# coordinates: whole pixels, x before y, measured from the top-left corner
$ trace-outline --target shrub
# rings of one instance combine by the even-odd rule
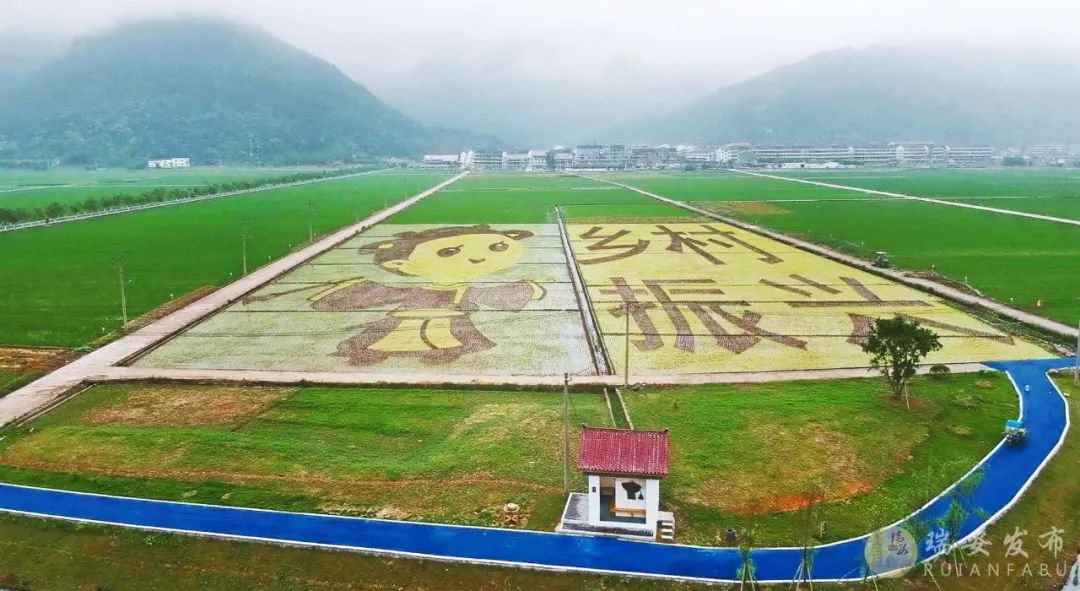
[[[939,364],[937,365],[933,365],[929,370],[929,374],[931,377],[940,378],[945,377],[951,374],[951,370],[948,366]]]

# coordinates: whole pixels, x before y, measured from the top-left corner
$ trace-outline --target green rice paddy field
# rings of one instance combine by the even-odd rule
[[[424,223],[468,224],[483,223],[555,223],[554,207],[559,205],[569,219],[583,219],[593,217],[690,217],[692,214],[645,197],[631,191],[579,177],[544,175],[499,176],[478,174],[468,176],[430,198],[395,216],[389,222],[397,224]]]
[[[1080,169],[941,169],[935,170],[882,171],[877,172],[857,171],[825,171],[782,173],[782,175],[835,184],[958,201],[1011,210],[1043,214],[1080,220]]]
[[[687,201],[725,201],[729,200],[750,201],[773,201],[839,199],[849,200],[866,199],[866,195],[855,192],[732,173],[702,173],[662,172],[658,173],[636,173],[596,176],[625,183],[652,192]],[[667,194],[674,186],[678,189],[678,195]]]
[[[250,221],[250,260],[260,265],[307,240],[307,201],[313,202],[315,232],[325,233],[383,206],[438,182],[447,175],[427,174],[379,175],[271,191],[219,201],[180,206],[0,235],[0,273],[7,287],[0,295],[0,344],[79,346],[120,325],[115,255],[124,255],[132,317],[205,285],[221,285],[240,273],[240,230],[244,220]],[[785,200],[726,212],[777,230],[832,244],[865,257],[885,249],[902,268],[933,270],[974,286],[987,295],[1071,324],[1080,312],[1080,275],[1074,271],[1080,256],[1080,230],[1071,226],[917,202],[865,198],[856,193],[725,173],[619,174],[619,180],[674,198],[720,206],[719,202]],[[560,205],[570,221],[691,218],[692,214],[623,189],[577,177],[550,175],[495,175],[473,174],[391,219],[392,223],[545,223],[554,221],[554,205]],[[883,175],[914,174],[894,171]]]
[[[0,344],[81,346],[119,327],[121,318],[117,269],[113,258],[123,256],[130,316],[137,316],[200,287],[221,285],[239,276],[242,269],[242,227],[248,223],[250,269],[281,256],[308,240],[309,207],[315,234],[329,232],[446,179],[446,174],[422,174],[398,175],[380,174],[261,192],[248,195],[136,212],[84,221],[0,234],[0,276],[5,284],[0,294]]]
[[[672,198],[695,203],[778,231],[826,244],[869,259],[877,251],[887,251],[896,265],[904,269],[934,271],[960,282],[966,281],[982,294],[1068,324],[1075,324],[1080,313],[1080,227],[1001,214],[905,200],[867,198],[859,193],[728,173],[714,174],[675,173],[660,175],[621,175],[617,180]],[[954,171],[891,171],[880,173],[894,183],[904,182],[904,186],[881,187],[917,195],[939,194],[945,189],[919,188],[929,173]],[[1021,176],[1009,190],[1037,192],[1051,185],[1059,194],[1068,191],[1059,177],[1053,182],[1040,171],[1010,172],[1000,175],[1032,175],[1033,180]],[[759,201],[779,188],[784,185],[785,199],[812,199],[804,202],[790,201],[741,205],[738,201]],[[866,171],[851,180],[866,183]],[[946,185],[959,192],[960,179]],[[1007,207],[1002,200],[992,200],[995,207]],[[956,171],[980,179],[974,171]]]
[[[326,169],[312,167],[290,168],[234,168],[196,167],[187,169],[151,169],[129,170],[118,169],[88,170],[77,168],[58,168],[46,171],[0,169],[0,207],[12,209],[43,207],[55,202],[66,205],[82,202],[90,198],[100,198],[121,194],[140,194],[159,188],[188,188],[226,182],[271,179],[303,172],[318,172]]]

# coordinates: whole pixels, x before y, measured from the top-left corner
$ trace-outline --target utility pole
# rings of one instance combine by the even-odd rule
[[[247,247],[248,233],[248,221],[244,220],[242,223],[241,233],[242,241],[242,267],[244,276],[248,275],[248,251]]]
[[[118,255],[113,259],[117,266],[119,282],[123,326],[126,326],[128,322],[128,315],[126,297],[126,292],[125,277],[123,265],[123,257]]]
[[[314,237],[313,230],[313,205],[311,199],[308,199],[308,222],[309,238],[309,242],[313,242]]]
[[[630,341],[629,337],[630,323],[630,304],[626,302],[624,311],[625,315],[624,342],[624,387],[629,387],[629,373],[630,351]]]
[[[1078,333],[1077,337],[1076,360],[1075,358],[1076,364],[1074,368],[1074,385],[1080,386],[1080,319],[1078,319]]]
[[[569,407],[569,392],[568,387],[570,380],[568,373],[564,373],[563,404],[563,433],[564,485],[564,493],[569,493],[570,489],[570,480],[569,457],[570,453],[569,436],[569,417],[568,413]]]

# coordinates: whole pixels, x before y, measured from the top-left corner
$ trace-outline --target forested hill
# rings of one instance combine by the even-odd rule
[[[132,22],[101,35],[77,41],[70,50],[0,91],[0,158],[61,158],[69,162],[127,164],[154,157],[185,156],[201,161],[282,163],[345,160],[366,155],[414,155],[424,151],[482,145],[494,140],[461,131],[426,126],[396,111],[332,65],[255,28],[218,20],[184,20]]]

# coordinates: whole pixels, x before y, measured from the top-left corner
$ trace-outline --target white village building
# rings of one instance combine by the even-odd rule
[[[529,161],[527,170],[534,171],[541,171],[548,170],[549,166],[548,157],[548,150],[538,149],[531,149],[528,153],[528,157]]]
[[[190,158],[185,158],[173,157],[175,158],[159,159],[152,159],[147,161],[147,168],[185,168],[190,167]]]
[[[460,153],[441,153],[425,154],[422,161],[421,168],[437,170],[441,169],[446,170],[454,170],[464,168],[468,157],[469,153],[464,152]]]

